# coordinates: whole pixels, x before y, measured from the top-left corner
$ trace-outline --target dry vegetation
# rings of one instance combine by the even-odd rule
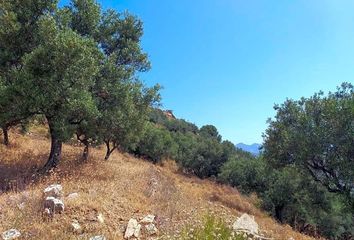
[[[9,149],[0,144],[0,182],[2,190],[11,190],[0,194],[0,232],[13,228],[19,229],[23,235],[23,239],[87,239],[91,236],[102,234],[109,239],[121,239],[127,223],[131,217],[140,218],[150,213],[155,214],[157,218],[158,227],[163,238],[176,235],[183,230],[184,226],[198,223],[206,213],[223,217],[227,223],[231,224],[240,214],[245,212],[254,215],[265,235],[271,236],[275,239],[287,239],[291,237],[297,240],[310,238],[293,231],[289,226],[282,226],[256,208],[257,198],[242,196],[233,188],[216,184],[209,180],[203,180],[180,174],[173,162],[167,162],[162,166],[158,166],[122,153],[115,152],[109,161],[103,161],[104,149],[92,149],[90,158],[88,163],[83,164],[79,161],[81,154],[82,148],[78,146],[64,145],[63,160],[59,168],[48,177],[37,177],[33,175],[36,168],[44,164],[49,150],[49,142],[44,136],[43,131],[37,129],[31,134],[23,137],[15,133],[11,133],[12,145]],[[66,209],[64,214],[56,215],[53,220],[43,219],[41,200],[42,191],[48,184],[58,183],[62,184],[66,195],[73,192],[78,192],[80,196],[74,200],[66,200]],[[84,229],[84,235],[80,237],[70,231],[70,223],[76,218]],[[105,221],[102,225],[96,220],[98,213],[103,214]]]

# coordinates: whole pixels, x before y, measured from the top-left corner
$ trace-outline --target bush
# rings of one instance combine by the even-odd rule
[[[204,219],[203,225],[198,227],[190,226],[186,227],[182,234],[178,239],[183,240],[246,240],[246,238],[240,235],[234,233],[226,224],[222,219],[215,218],[215,217],[210,215],[206,215]]]
[[[201,178],[204,178],[218,175],[219,170],[223,163],[223,149],[220,143],[216,139],[208,138],[203,138],[199,136],[192,134],[177,134],[173,136],[178,146],[178,150],[176,156],[177,163],[186,171],[194,174]]]
[[[151,160],[155,163],[160,162],[162,159],[171,157],[176,150],[176,145],[173,140],[170,133],[166,130],[162,128],[159,128],[152,124],[147,124],[145,131],[142,138],[139,143],[135,152],[139,155],[144,156]]]
[[[233,157],[223,165],[221,169],[221,172],[218,177],[222,182],[230,184],[232,186],[237,187],[240,191],[244,193],[259,192],[265,191],[267,184],[267,180],[266,165],[263,159],[249,158],[251,159],[243,158],[239,158]]]

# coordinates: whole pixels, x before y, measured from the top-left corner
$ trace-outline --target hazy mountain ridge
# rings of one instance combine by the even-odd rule
[[[248,145],[243,143],[239,143],[235,145],[237,146],[236,147],[248,152],[252,153],[254,155],[258,156],[260,153],[260,147],[263,145],[256,143],[252,143],[254,144]]]

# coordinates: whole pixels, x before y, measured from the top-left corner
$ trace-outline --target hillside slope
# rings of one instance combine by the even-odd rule
[[[172,162],[168,162],[161,166],[157,166],[126,154],[115,152],[109,161],[103,161],[104,149],[92,149],[89,162],[84,164],[79,163],[82,147],[65,145],[63,150],[63,160],[58,169],[49,176],[33,180],[34,169],[45,162],[49,148],[49,141],[41,135],[33,134],[25,137],[12,133],[12,145],[9,149],[0,144],[0,179],[1,189],[13,189],[0,195],[0,233],[13,227],[21,231],[23,239],[87,239],[95,235],[105,235],[107,239],[122,239],[124,231],[130,218],[134,217],[139,219],[150,213],[157,216],[159,235],[165,238],[176,235],[187,225],[197,225],[207,212],[220,217],[230,224],[243,213],[253,214],[265,235],[278,239],[286,240],[292,237],[297,240],[310,238],[293,231],[290,227],[280,225],[255,207],[252,203],[256,202],[255,198],[243,197],[233,188],[217,184],[208,180],[204,180],[180,174]],[[63,186],[65,195],[75,192],[79,194],[78,198],[71,200],[67,199],[65,212],[55,216],[53,220],[43,219],[41,198],[43,189],[52,183],[59,183]],[[70,224],[74,218],[78,220],[84,230],[84,234],[79,237],[70,230]],[[96,221],[98,214],[103,214],[104,224]],[[15,178],[20,179],[16,181],[9,180]]]

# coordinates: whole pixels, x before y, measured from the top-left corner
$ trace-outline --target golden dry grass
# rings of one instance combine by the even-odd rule
[[[173,162],[166,162],[160,167],[129,155],[115,152],[109,161],[103,161],[104,153],[104,148],[91,149],[90,162],[83,164],[79,163],[82,147],[65,145],[63,149],[63,159],[59,167],[49,176],[37,178],[32,176],[36,168],[44,164],[49,150],[49,141],[43,135],[34,133],[27,136],[21,136],[15,133],[11,133],[12,147],[6,148],[0,144],[0,183],[3,189],[11,189],[14,191],[0,193],[0,233],[14,227],[22,232],[22,239],[87,239],[91,236],[103,234],[109,239],[121,239],[127,223],[130,218],[140,218],[150,213],[157,216],[157,222],[161,237],[177,235],[187,225],[199,224],[202,218],[206,213],[213,214],[223,218],[229,225],[244,212],[254,215],[264,234],[275,239],[286,240],[291,237],[297,240],[307,239],[311,238],[295,232],[288,226],[280,225],[254,206],[255,198],[242,196],[233,188],[215,183],[209,180],[204,180],[180,174]],[[63,185],[65,195],[74,192],[79,193],[79,198],[70,201],[65,199],[66,208],[64,214],[57,214],[52,221],[42,217],[42,189],[53,183],[59,183]],[[70,224],[74,218],[78,220],[84,230],[84,235],[80,237],[70,230]],[[100,212],[106,221],[102,224],[97,221],[97,216]],[[17,183],[10,179],[20,179]]]

